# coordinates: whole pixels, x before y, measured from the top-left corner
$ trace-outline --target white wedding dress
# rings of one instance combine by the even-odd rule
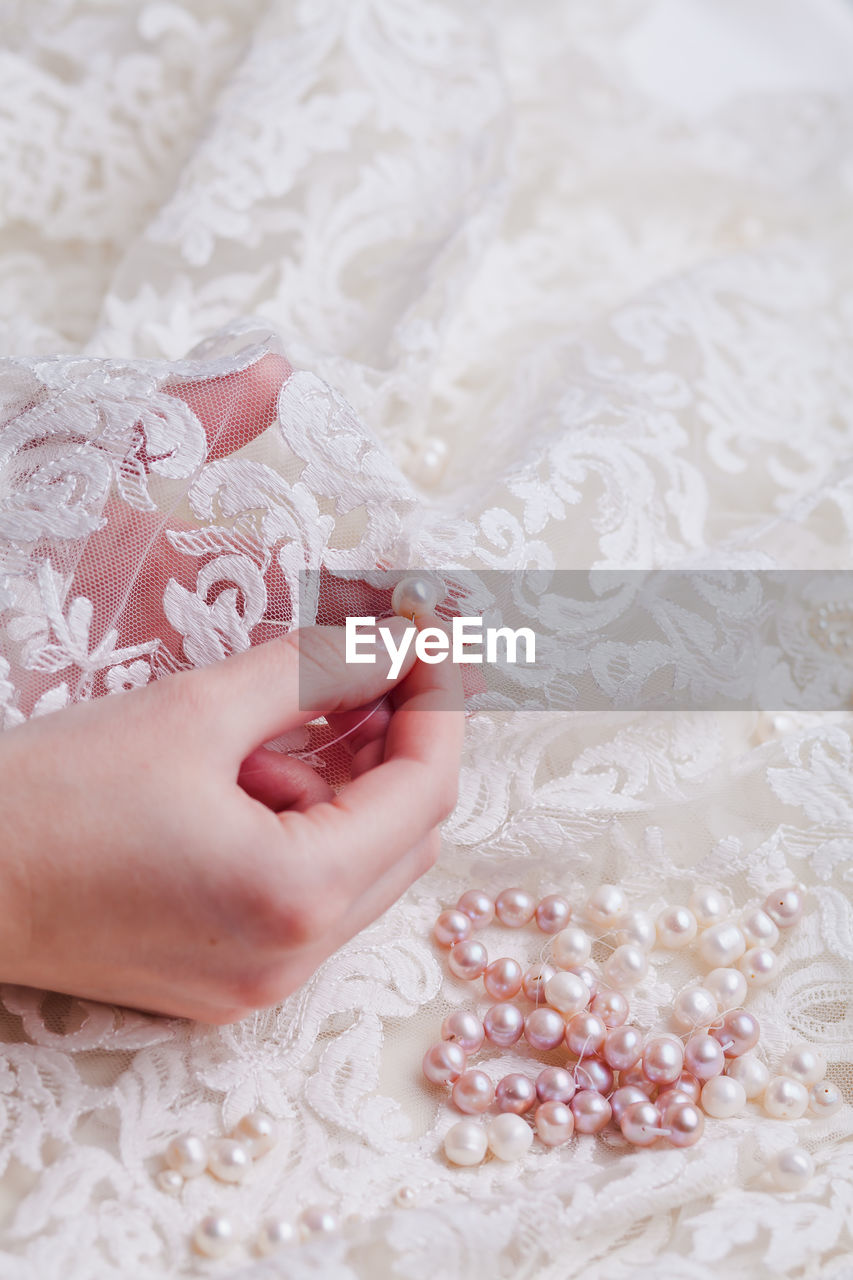
[[[717,567],[849,570],[853,529],[853,9],[843,0],[419,0],[0,0],[0,206],[5,222],[0,248],[0,713],[7,728],[78,698],[112,693],[257,643],[276,610],[267,575],[271,546],[290,548],[289,569],[424,565],[459,569]],[[437,867],[280,1007],[218,1030],[6,985],[0,992],[0,1280],[146,1280],[210,1269],[189,1251],[190,1230],[208,1210],[228,1211],[248,1236],[261,1218],[321,1202],[342,1218],[343,1231],[264,1263],[241,1245],[215,1274],[410,1280],[849,1277],[853,1262],[853,714],[517,711],[472,700],[459,798]],[[809,912],[780,949],[781,975],[753,999],[770,1065],[799,1038],[818,1044],[849,1103],[831,1118],[781,1122],[760,1113],[711,1123],[696,1148],[627,1152],[615,1136],[464,1170],[447,1165],[440,1148],[453,1113],[419,1069],[447,1009],[472,1001],[429,939],[434,916],[470,885],[566,891],[575,902],[600,881],[620,881],[638,907],[685,901],[697,880],[722,883],[739,904],[795,878],[809,887]],[[173,1199],[155,1183],[166,1145],[177,1132],[221,1133],[256,1105],[282,1120],[284,1138],[239,1188],[198,1177]],[[147,624],[132,561],[137,535],[167,527],[175,571],[160,584],[168,635]],[[637,991],[637,1017],[651,1027],[694,971],[673,952]],[[761,1175],[769,1155],[797,1141],[816,1156],[816,1177],[797,1195],[780,1195]],[[257,373],[268,353],[283,353],[294,369],[267,420]],[[252,429],[218,454],[205,439],[242,416]],[[101,574],[76,578],[86,546],[97,548]],[[505,945],[520,955],[539,946],[525,935]]]

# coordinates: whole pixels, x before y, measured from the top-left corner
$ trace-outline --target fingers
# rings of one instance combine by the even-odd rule
[[[241,763],[237,782],[248,795],[276,812],[286,809],[304,810],[315,804],[331,800],[334,794],[330,786],[303,760],[260,746]]]

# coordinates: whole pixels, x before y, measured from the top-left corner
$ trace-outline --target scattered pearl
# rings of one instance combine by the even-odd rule
[[[688,1031],[707,1026],[714,1021],[718,1013],[718,1005],[715,995],[707,988],[703,986],[687,987],[679,993],[673,1004],[673,1018],[676,1024],[681,1030]]]
[[[586,964],[591,954],[591,941],[580,927],[570,925],[555,935],[552,944],[552,958],[555,965],[562,969],[571,969]]]
[[[735,924],[723,922],[710,926],[699,938],[699,953],[705,964],[712,968],[732,966],[746,951],[746,941],[742,932]]]
[[[720,922],[728,915],[729,907],[726,897],[718,888],[712,885],[705,884],[696,887],[689,897],[688,905],[696,919],[699,927],[703,929]]]
[[[608,1029],[626,1024],[629,1011],[628,1001],[621,992],[602,988],[593,998],[591,1004],[591,1011],[599,1016]]]
[[[438,484],[446,468],[449,450],[446,440],[434,435],[426,435],[417,448],[408,467],[409,474],[415,483],[425,488],[432,488]]]
[[[767,913],[760,907],[754,906],[744,909],[741,913],[739,919],[739,925],[746,939],[748,946],[757,947],[774,947],[780,938],[779,928]]]
[[[498,918],[504,925],[513,928],[519,928],[529,923],[533,917],[536,907],[536,902],[532,895],[521,888],[514,887],[502,891],[498,896],[495,902],[495,911]]]
[[[186,1179],[198,1176],[206,1170],[208,1155],[207,1142],[196,1135],[184,1134],[172,1140],[166,1150],[165,1159],[168,1166]]]
[[[662,1036],[655,1036],[648,1041],[644,1049],[642,1060],[643,1071],[647,1079],[654,1084],[659,1085],[671,1084],[681,1075],[684,1065],[684,1050],[680,1041]]]
[[[843,1097],[838,1087],[830,1081],[824,1080],[813,1086],[810,1092],[808,1109],[811,1114],[822,1118],[830,1116],[839,1110],[843,1102]]]
[[[770,1080],[764,1092],[763,1107],[766,1113],[773,1118],[788,1120],[795,1120],[804,1116],[809,1104],[809,1092],[802,1083],[785,1076],[776,1076]]]
[[[483,1023],[486,1036],[490,1043],[502,1048],[507,1048],[516,1043],[521,1037],[524,1027],[524,1018],[520,1009],[515,1005],[508,1003],[502,1003],[491,1007],[484,1017]]]
[[[252,1158],[257,1158],[269,1152],[275,1144],[278,1138],[278,1127],[272,1118],[261,1110],[255,1110],[242,1117],[234,1129],[233,1137],[247,1146]]]
[[[583,1090],[591,1089],[608,1096],[613,1090],[615,1081],[613,1071],[606,1062],[597,1057],[586,1057],[575,1067],[575,1075],[577,1088]]]
[[[450,1013],[444,1020],[441,1027],[441,1036],[443,1040],[454,1041],[468,1054],[477,1052],[482,1046],[485,1036],[483,1025],[479,1018],[469,1010],[458,1009]]]
[[[587,920],[602,929],[609,931],[619,926],[628,910],[628,903],[624,891],[617,886],[605,884],[598,887],[591,895],[585,905],[584,912]]]
[[[562,1145],[569,1141],[573,1136],[575,1120],[571,1108],[564,1102],[555,1099],[545,1101],[536,1109],[534,1120],[537,1135],[543,1144],[550,1147]]]
[[[457,902],[457,909],[468,915],[474,929],[482,929],[491,923],[494,917],[494,905],[492,900],[484,891],[473,889],[463,893]]]
[[[270,1219],[261,1224],[255,1240],[256,1251],[263,1256],[271,1255],[281,1248],[298,1242],[300,1236],[293,1224],[284,1219]]]
[[[612,1069],[622,1072],[628,1070],[641,1060],[643,1049],[643,1035],[637,1028],[631,1025],[625,1025],[608,1029],[602,1050],[602,1057]]]
[[[620,1125],[622,1116],[629,1106],[637,1102],[643,1102],[648,1100],[648,1094],[636,1086],[630,1085],[622,1086],[613,1093],[609,1099],[611,1106],[613,1120]]]
[[[459,1076],[452,1086],[451,1097],[458,1110],[466,1114],[483,1114],[489,1107],[495,1098],[495,1088],[489,1076],[479,1069],[468,1069]]]
[[[670,906],[661,911],[656,920],[657,939],[661,946],[670,950],[682,949],[694,939],[698,931],[697,921],[692,911],[682,906]]]
[[[738,1080],[723,1075],[712,1078],[705,1083],[701,1092],[701,1105],[706,1114],[719,1119],[727,1119],[739,1114],[746,1104],[745,1090]]]
[[[751,1053],[747,1053],[739,1057],[729,1060],[726,1067],[726,1074],[740,1082],[743,1086],[748,1100],[755,1100],[763,1094],[770,1079],[769,1072],[764,1062]]]
[[[661,1115],[656,1106],[647,1099],[632,1104],[623,1110],[620,1121],[620,1128],[623,1135],[633,1146],[649,1146],[656,1142],[661,1135]]]
[[[211,1258],[221,1258],[230,1253],[236,1242],[234,1229],[230,1219],[223,1214],[209,1214],[197,1226],[193,1234],[193,1241],[197,1251]]]
[[[779,1074],[797,1080],[809,1088],[823,1079],[826,1073],[826,1060],[820,1053],[807,1044],[801,1044],[788,1050],[783,1057],[779,1065]]]
[[[480,941],[468,938],[458,942],[452,946],[448,958],[448,967],[454,975],[464,980],[472,981],[483,975],[488,964],[488,955],[485,947]]]
[[[533,1141],[533,1130],[521,1116],[509,1112],[498,1115],[490,1121],[487,1127],[487,1135],[488,1145],[493,1154],[500,1160],[507,1161],[518,1159],[528,1151]]]
[[[687,1070],[697,1079],[704,1082],[722,1073],[725,1063],[725,1057],[719,1042],[709,1034],[701,1033],[690,1037],[685,1046],[684,1061]]]
[[[546,989],[548,981],[556,975],[557,971],[552,965],[545,963],[533,965],[524,973],[522,981],[522,989],[526,997],[535,1003],[540,1003],[546,999]]]
[[[535,916],[538,927],[544,933],[550,935],[556,934],[568,925],[572,914],[570,905],[566,899],[558,895],[548,895],[541,900],[536,908]]]
[[[738,962],[738,968],[746,977],[748,985],[752,987],[762,987],[771,981],[776,975],[778,968],[778,960],[774,951],[768,947],[751,947]]]
[[[572,1016],[566,1025],[565,1040],[570,1052],[578,1058],[596,1056],[603,1046],[607,1030],[602,1020],[596,1015],[590,1012],[581,1012]]]
[[[755,1047],[758,1042],[760,1031],[757,1019],[744,1009],[734,1009],[724,1015],[721,1026],[712,1028],[710,1034],[719,1041],[727,1058],[737,1057]]]
[[[488,1148],[487,1134],[484,1125],[474,1120],[465,1120],[457,1123],[448,1130],[444,1139],[444,1148],[447,1159],[453,1164],[461,1166],[472,1166],[481,1163]]]
[[[498,1111],[502,1113],[510,1113],[521,1115],[528,1111],[536,1101],[536,1091],[534,1081],[521,1073],[511,1073],[500,1080],[495,1091],[495,1098]]]
[[[157,1184],[162,1191],[172,1195],[177,1195],[181,1192],[185,1180],[183,1176],[174,1169],[166,1169],[160,1171],[157,1175],[156,1180]]]
[[[545,997],[549,1005],[567,1017],[585,1009],[590,999],[589,989],[583,979],[576,974],[566,971],[559,971],[545,985]]]
[[[454,1082],[466,1067],[466,1054],[460,1045],[453,1041],[442,1041],[428,1049],[424,1055],[422,1063],[423,1075],[433,1084],[448,1084]]]
[[[555,1101],[569,1103],[576,1092],[576,1084],[570,1072],[561,1067],[551,1066],[543,1069],[536,1078],[536,1093],[540,1102]]]
[[[621,989],[632,988],[646,976],[648,965],[646,954],[639,948],[631,944],[622,944],[615,949],[604,965],[604,974],[611,986]]]
[[[524,1029],[525,1038],[530,1047],[539,1051],[548,1051],[554,1049],[562,1042],[566,1029],[565,1021],[558,1011],[547,1006],[543,1006],[532,1011],[525,1020]]]
[[[767,1170],[775,1186],[781,1191],[790,1192],[802,1190],[811,1180],[815,1171],[815,1163],[810,1154],[801,1148],[791,1147],[774,1154],[768,1163]]]
[[[395,587],[391,599],[392,611],[399,616],[410,618],[433,613],[439,600],[439,592],[434,582],[423,576],[413,575],[404,577]]]
[[[244,1143],[231,1138],[221,1138],[210,1142],[207,1169],[219,1180],[231,1183],[241,1182],[249,1171],[252,1157],[248,1148]]]
[[[615,936],[617,944],[629,944],[637,947],[643,951],[649,951],[655,946],[657,938],[656,926],[653,918],[646,912],[639,910],[634,910],[627,913]]]
[[[669,1131],[668,1140],[671,1145],[678,1148],[685,1148],[694,1145],[702,1136],[705,1124],[704,1115],[697,1105],[690,1101],[674,1101],[669,1103],[662,1112],[662,1126]]]
[[[312,1205],[302,1210],[299,1216],[300,1232],[304,1240],[314,1235],[335,1233],[339,1228],[338,1218],[329,1210],[322,1206]]]
[[[764,910],[780,928],[788,928],[797,923],[804,911],[804,893],[800,886],[793,885],[770,893],[764,902]]]
[[[417,1197],[414,1189],[408,1186],[401,1186],[396,1192],[394,1198],[395,1202],[399,1207],[406,1208],[412,1207],[416,1202]]]
[[[485,970],[483,976],[484,985],[488,994],[496,1000],[508,1000],[517,995],[521,988],[523,975],[520,965],[515,960],[508,957],[502,957],[490,963]]]
[[[574,1119],[575,1130],[580,1133],[597,1133],[604,1129],[609,1122],[612,1114],[610,1103],[602,1094],[594,1090],[580,1090],[575,1095],[570,1104]]]
[[[745,976],[737,969],[728,967],[714,968],[704,979],[703,985],[716,999],[720,1010],[724,1012],[742,1005],[748,994],[748,986]]]
[[[433,928],[434,939],[442,946],[449,947],[468,938],[472,930],[472,923],[470,917],[462,911],[455,909],[449,909],[440,913]]]

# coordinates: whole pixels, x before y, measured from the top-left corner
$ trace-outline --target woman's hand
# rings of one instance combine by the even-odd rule
[[[0,736],[0,808],[4,823],[0,853],[0,979],[215,1023],[237,1020],[251,1009],[277,1003],[301,984],[329,954],[387,909],[436,860],[439,824],[454,806],[464,721],[458,671],[449,663],[428,667],[409,658],[396,685],[388,680],[384,646],[378,643],[376,665],[346,665],[342,629],[312,627],[205,668],[171,676],[143,689],[78,705],[29,722]],[[304,762],[266,750],[261,744],[326,712],[345,726],[364,721],[365,708],[386,693],[386,702],[356,730],[351,782],[336,794]]]

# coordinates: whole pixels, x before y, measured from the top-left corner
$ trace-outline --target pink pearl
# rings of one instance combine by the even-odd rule
[[[613,1093],[609,1099],[611,1106],[613,1119],[617,1124],[621,1124],[621,1117],[627,1108],[637,1102],[643,1102],[648,1100],[648,1095],[641,1089],[635,1086],[622,1086]]]
[[[491,899],[484,891],[473,889],[467,891],[462,894],[457,904],[457,908],[469,917],[474,929],[481,929],[490,924],[494,917],[494,905]]]
[[[549,1007],[541,1007],[532,1011],[526,1018],[524,1032],[527,1043],[533,1048],[540,1051],[547,1051],[555,1048],[562,1042],[566,1028],[566,1024],[560,1014],[555,1010]]]
[[[611,1068],[623,1072],[634,1066],[641,1059],[643,1048],[643,1034],[631,1024],[608,1029],[603,1046],[602,1055],[604,1059]]]
[[[536,1091],[534,1082],[528,1077],[520,1073],[511,1073],[501,1079],[498,1084],[495,1093],[497,1108],[501,1112],[510,1112],[520,1115],[528,1111],[536,1100]]]
[[[651,1097],[655,1093],[656,1086],[647,1079],[643,1070],[642,1061],[638,1060],[632,1067],[620,1071],[619,1081],[621,1087],[630,1086],[638,1088],[644,1092],[647,1097]]]
[[[483,1044],[484,1036],[484,1030],[481,1020],[474,1014],[468,1010],[458,1010],[451,1012],[444,1020],[441,1027],[441,1035],[443,1040],[454,1041],[467,1053],[477,1052]]]
[[[448,960],[448,967],[455,976],[467,980],[474,980],[483,974],[488,963],[488,957],[486,949],[481,942],[473,939],[465,939],[454,944],[451,948]]]
[[[600,982],[599,977],[593,968],[586,965],[571,968],[567,971],[581,977],[586,984],[590,992],[590,998],[593,998],[597,993],[600,987]]]
[[[584,1058],[575,1070],[577,1089],[591,1089],[607,1095],[612,1092],[614,1084],[614,1073],[606,1063],[597,1057]]]
[[[692,1146],[700,1139],[704,1130],[704,1114],[693,1102],[673,1101],[666,1106],[662,1113],[662,1126],[669,1130],[668,1141],[673,1146],[681,1148]]]
[[[572,914],[570,905],[566,899],[558,895],[548,895],[541,900],[537,906],[535,914],[538,927],[544,933],[550,935],[556,934],[568,924]]]
[[[514,928],[518,928],[528,924],[533,917],[536,905],[535,900],[531,894],[520,888],[514,887],[502,891],[498,896],[495,902],[495,911],[498,918],[504,925]]]
[[[684,1051],[680,1041],[663,1036],[655,1036],[648,1041],[643,1052],[642,1065],[644,1074],[653,1083],[657,1085],[671,1084],[681,1075],[684,1064]]]
[[[711,1029],[711,1034],[722,1046],[726,1058],[738,1057],[753,1048],[758,1042],[760,1031],[758,1020],[744,1009],[736,1009],[726,1013],[721,1026]]]
[[[701,1092],[701,1082],[693,1075],[685,1072],[672,1084],[659,1089],[656,1098],[656,1103],[661,1110],[668,1103],[678,1099],[698,1103]]]
[[[778,890],[774,890],[766,899],[764,905],[764,910],[779,928],[788,928],[795,924],[802,916],[805,904],[804,893],[801,886],[790,885]]]
[[[556,1100],[549,1100],[542,1103],[537,1107],[534,1118],[537,1135],[543,1144],[550,1147],[562,1145],[570,1140],[574,1132],[575,1120],[571,1108],[563,1102]]]
[[[483,1071],[476,1069],[469,1069],[462,1072],[454,1083],[451,1092],[453,1102],[460,1111],[466,1114],[479,1114],[486,1111],[494,1099],[495,1091],[492,1081]]]
[[[490,963],[485,970],[483,976],[484,985],[488,994],[497,1000],[505,1000],[510,999],[517,995],[521,988],[522,980],[522,971],[520,965],[513,959],[506,957],[502,957]]]
[[[684,1054],[684,1064],[688,1071],[699,1081],[705,1081],[721,1073],[725,1064],[725,1057],[719,1042],[711,1035],[699,1033],[690,1037],[686,1044]]]
[[[566,1103],[570,1102],[576,1091],[576,1085],[571,1073],[562,1067],[551,1066],[543,1069],[536,1078],[536,1092],[540,1102],[555,1101]]]
[[[650,1101],[646,1100],[641,1102],[636,1102],[624,1109],[620,1121],[620,1128],[627,1141],[636,1146],[649,1146],[656,1142],[661,1135],[661,1117],[657,1107]]]
[[[505,1048],[515,1044],[521,1037],[524,1027],[524,1020],[522,1012],[517,1006],[507,1003],[501,1003],[490,1008],[485,1015],[483,1022],[486,1037],[494,1045]]]
[[[435,939],[440,945],[448,947],[469,937],[472,929],[471,919],[464,913],[455,909],[449,909],[442,912],[437,918],[433,931]]]
[[[457,1079],[466,1066],[466,1054],[458,1044],[450,1041],[443,1041],[426,1050],[422,1065],[424,1076],[433,1083],[440,1084],[451,1083]]]
[[[604,1129],[609,1122],[612,1114],[609,1101],[599,1092],[592,1090],[581,1090],[575,1094],[570,1105],[574,1118],[575,1129],[580,1133],[597,1133]]]
[[[597,1055],[602,1048],[607,1030],[601,1018],[589,1011],[583,1011],[574,1015],[567,1023],[565,1037],[568,1048],[578,1058]]]
[[[629,1012],[628,1001],[621,992],[603,988],[596,993],[592,1000],[591,1010],[601,1018],[607,1028],[612,1028],[620,1026],[626,1022]]]
[[[555,975],[557,971],[551,964],[542,963],[533,966],[524,973],[522,981],[522,988],[526,997],[535,1003],[542,1003],[545,999],[545,986],[549,979]]]

